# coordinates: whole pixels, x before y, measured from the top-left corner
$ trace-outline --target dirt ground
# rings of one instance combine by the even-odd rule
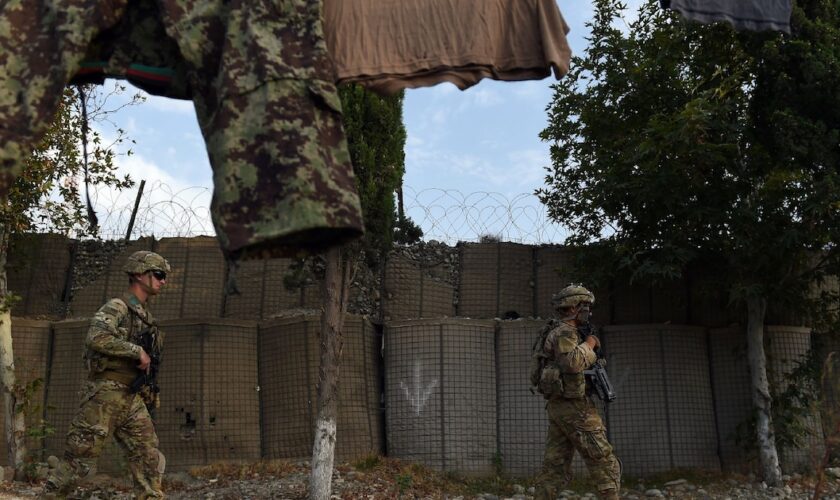
[[[412,499],[493,500],[530,500],[534,494],[533,479],[516,479],[500,477],[464,478],[435,472],[418,465],[380,457],[371,457],[355,463],[338,465],[333,476],[333,498],[376,500],[398,498]],[[220,464],[183,471],[167,473],[164,488],[169,499],[212,499],[216,500],[251,499],[306,499],[309,467],[307,462],[261,461],[247,464]],[[796,475],[786,476],[783,487],[769,488],[753,476],[725,475],[695,471],[680,471],[654,478],[641,479],[623,478],[622,498],[629,500],[656,498],[743,500],[792,499],[813,499],[818,477]],[[132,498],[130,483],[99,474],[86,482],[68,498],[122,500]],[[24,482],[3,481],[0,485],[0,500],[37,498],[43,490],[42,481]],[[825,480],[820,490],[822,499],[840,500],[840,468],[829,468],[824,475]],[[585,480],[577,480],[558,497],[573,500],[596,499],[595,492]]]

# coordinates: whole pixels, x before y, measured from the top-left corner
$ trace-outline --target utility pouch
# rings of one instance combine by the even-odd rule
[[[539,385],[539,391],[547,400],[554,396],[563,394],[564,386],[559,367],[550,365],[545,367],[544,367]]]

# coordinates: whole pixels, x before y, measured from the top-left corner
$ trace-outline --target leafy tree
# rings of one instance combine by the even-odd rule
[[[404,234],[413,224],[396,213],[394,195],[401,188],[404,171],[404,149],[406,134],[402,119],[402,94],[391,97],[380,97],[355,84],[339,88],[344,112],[343,118],[364,216],[366,233],[361,240],[341,248],[333,248],[326,253],[324,278],[322,288],[321,350],[320,355],[317,416],[310,483],[310,498],[318,500],[330,498],[336,433],[338,384],[344,315],[346,311],[350,285],[358,265],[364,258],[371,267],[379,266],[393,243],[395,227],[402,227]]]
[[[406,133],[402,118],[403,93],[388,97],[382,97],[372,93],[357,85],[347,85],[340,88],[340,95],[344,112],[344,124],[365,220],[366,234],[362,241],[362,246],[369,264],[376,266],[390,249],[395,237],[395,231],[400,230],[404,233],[413,225],[395,205],[395,193],[401,192],[403,178],[405,170],[405,149]]]
[[[102,135],[90,125],[106,120],[115,109],[108,109],[108,97],[125,89],[118,87],[109,95],[90,87],[65,89],[54,120],[28,157],[24,159],[24,169],[11,187],[6,198],[0,201],[0,378],[5,396],[5,435],[8,445],[8,461],[19,472],[26,456],[24,410],[26,386],[16,383],[11,332],[11,310],[16,297],[9,289],[6,269],[10,240],[17,233],[50,231],[81,236],[96,234],[97,228],[90,218],[80,193],[86,179],[89,185],[109,186],[118,189],[129,187],[133,183],[128,177],[120,178],[116,177],[115,150],[126,142],[125,132],[118,128],[114,141],[104,144]],[[81,147],[85,135],[88,140],[87,148]],[[135,96],[128,105],[139,102],[139,96]],[[84,151],[87,151],[87,171],[85,167]],[[84,111],[81,105],[84,98]]]
[[[763,327],[768,300],[777,308],[801,311],[808,303],[809,291],[838,270],[840,231],[840,43],[840,3],[836,0],[796,0],[793,12],[791,36],[772,32],[735,32],[726,24],[704,25],[689,23],[651,1],[640,7],[636,21],[624,22],[625,7],[619,0],[596,0],[589,48],[573,61],[571,73],[556,85],[547,127],[540,136],[551,143],[552,162],[544,187],[537,192],[552,218],[568,226],[573,244],[595,243],[611,252],[616,267],[631,269],[633,277],[679,277],[689,265],[702,264],[728,292],[731,304],[745,308],[754,405],[757,411],[757,436],[763,475],[768,484],[778,484],[781,476],[775,442],[763,344]]]

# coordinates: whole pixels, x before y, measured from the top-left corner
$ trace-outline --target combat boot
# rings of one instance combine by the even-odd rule
[[[535,490],[534,499],[537,500],[555,500],[558,496],[559,490],[549,484],[543,484],[537,486]]]
[[[608,489],[610,490],[605,490],[599,491],[599,497],[603,500],[619,500],[620,496],[617,490],[613,489]]]
[[[49,467],[49,472],[44,487],[43,498],[52,499],[62,499],[66,498],[71,485],[72,475],[72,470],[65,462],[56,457],[51,455],[47,460]]]

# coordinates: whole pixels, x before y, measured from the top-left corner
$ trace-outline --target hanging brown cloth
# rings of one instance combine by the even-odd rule
[[[338,82],[356,82],[382,94],[392,94],[402,89],[431,86],[441,82],[451,82],[462,90],[475,84],[484,78],[509,81],[543,79],[553,73],[558,80],[568,72],[571,52],[566,37],[569,30],[554,0],[325,0],[325,37],[336,67]]]

